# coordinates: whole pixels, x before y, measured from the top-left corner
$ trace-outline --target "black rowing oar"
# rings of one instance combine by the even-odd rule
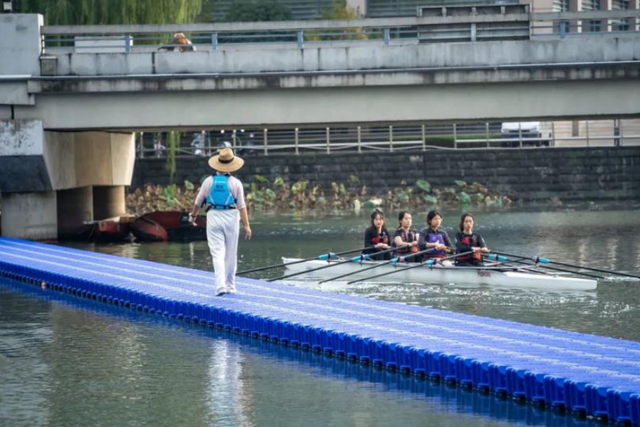
[[[353,258],[333,263],[312,269],[290,274],[267,280],[269,282],[288,278],[312,272],[344,264],[352,262],[361,262],[365,260],[370,260],[369,255],[367,254],[362,254],[359,256],[353,257]],[[376,254],[386,253],[395,250],[395,247],[381,252],[377,252]]]
[[[377,264],[376,266],[348,273],[338,276],[323,280],[317,283],[320,284],[327,282],[332,281],[358,273],[364,271],[377,267]],[[394,251],[398,248],[392,248],[387,250],[370,254],[368,255],[378,255]],[[366,259],[371,261],[371,258]]]
[[[535,265],[548,270],[563,272],[579,275],[592,278],[600,279],[604,279],[604,277],[587,273],[579,272],[572,270],[553,267],[546,265],[541,265],[551,263],[548,259],[540,257],[526,257],[518,255],[514,255],[504,254],[505,255],[514,257],[523,260],[529,261],[535,264],[524,264],[527,265]],[[488,259],[503,262],[508,262],[507,258],[496,253],[487,256]]]
[[[362,272],[377,268],[384,265],[393,264],[403,263],[406,259],[410,258],[430,252],[434,251],[435,248],[428,249],[404,256],[394,258],[388,261],[383,262],[375,265],[358,271],[353,273],[353,274]],[[351,284],[360,281],[355,279],[355,281],[347,282],[347,284]]]
[[[365,281],[376,278],[382,277],[393,274],[400,271],[405,271],[409,269],[418,268],[416,267],[433,266],[441,261],[466,255],[473,253],[473,251],[469,251],[462,253],[453,255],[441,258],[433,258],[420,263],[416,265],[400,269],[399,268],[392,271],[376,275],[350,282],[348,284]]]
[[[287,263],[282,263],[274,265],[262,267],[255,268],[238,272],[237,275],[266,270],[284,266],[297,264],[314,260],[325,260],[336,259],[338,255],[343,255],[357,252],[361,252],[365,250],[371,249],[374,247],[366,247],[364,248],[335,253],[331,253],[331,252],[319,255],[314,257],[291,262]]]

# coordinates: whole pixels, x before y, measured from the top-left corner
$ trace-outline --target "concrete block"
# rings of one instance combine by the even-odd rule
[[[4,120],[0,122],[0,156],[43,155],[44,132],[43,122],[38,120]]]
[[[40,67],[39,60],[41,52],[41,38],[40,29],[44,22],[42,15],[32,14],[2,14],[0,17],[0,56],[2,59],[0,62],[0,75],[27,75],[40,76]]]
[[[57,196],[58,236],[75,237],[85,221],[92,221],[94,218],[93,211],[93,192],[91,187],[84,187],[65,190],[58,190]]]
[[[21,193],[34,192],[45,192],[52,191],[53,188],[43,156],[0,156],[0,191],[3,195],[15,192]]]
[[[57,239],[57,229],[56,192],[51,191],[47,192],[19,193],[2,193],[2,236],[33,240]]]
[[[121,216],[126,213],[125,198],[125,193],[124,186],[97,186],[93,188],[93,219],[103,219]]]
[[[12,106],[21,105],[35,105],[35,96],[29,92],[29,84],[24,80],[23,82],[2,82],[2,90],[0,90],[0,105]]]

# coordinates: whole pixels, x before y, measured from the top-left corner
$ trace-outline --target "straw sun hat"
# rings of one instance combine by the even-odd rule
[[[230,173],[239,170],[244,164],[244,160],[239,157],[235,156],[231,148],[224,148],[218,153],[220,154],[214,156],[209,159],[208,163],[210,167],[220,172],[226,173]]]

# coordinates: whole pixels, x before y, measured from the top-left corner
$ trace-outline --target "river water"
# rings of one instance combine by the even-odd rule
[[[456,426],[468,423],[475,425],[588,425],[592,423],[500,399],[390,373],[292,349],[186,325],[50,293],[5,280],[0,282],[0,425],[15,426],[51,425],[159,426],[180,425],[206,426],[301,425],[314,426],[425,425]],[[626,339],[640,341],[640,282],[632,280],[607,280],[590,292],[550,292],[450,285],[422,285],[406,283],[359,284],[339,287],[292,281],[291,285],[399,302]],[[637,208],[590,205],[549,211],[535,208],[480,212],[476,216],[477,229],[493,249],[623,271],[640,272],[640,215]],[[254,240],[240,243],[240,269],[278,263],[281,256],[306,257],[325,252],[354,249],[362,246],[362,233],[368,222],[367,212],[342,216],[255,215],[252,221]],[[210,258],[205,241],[186,244],[63,244],[83,249],[201,269],[210,269]],[[444,212],[444,227],[453,235],[461,212]],[[414,227],[423,228],[424,213],[414,213]],[[254,277],[274,277],[284,272],[278,269]]]

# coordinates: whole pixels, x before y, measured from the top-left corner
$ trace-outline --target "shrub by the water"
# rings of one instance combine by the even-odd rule
[[[463,181],[454,181],[451,186],[433,187],[428,181],[420,180],[413,185],[409,185],[403,180],[398,187],[383,193],[371,193],[367,185],[362,185],[356,176],[351,176],[347,183],[332,183],[329,189],[319,185],[313,185],[307,180],[302,179],[290,184],[278,177],[271,182],[263,176],[255,175],[245,186],[245,197],[249,210],[269,212],[274,211],[320,211],[325,212],[380,208],[390,211],[402,209],[416,209],[433,207],[478,206],[509,206],[513,199],[477,182],[469,184]],[[137,215],[158,210],[190,210],[199,189],[187,180],[183,186],[173,184],[167,187],[150,185],[138,189],[127,195],[127,210],[129,214]]]

